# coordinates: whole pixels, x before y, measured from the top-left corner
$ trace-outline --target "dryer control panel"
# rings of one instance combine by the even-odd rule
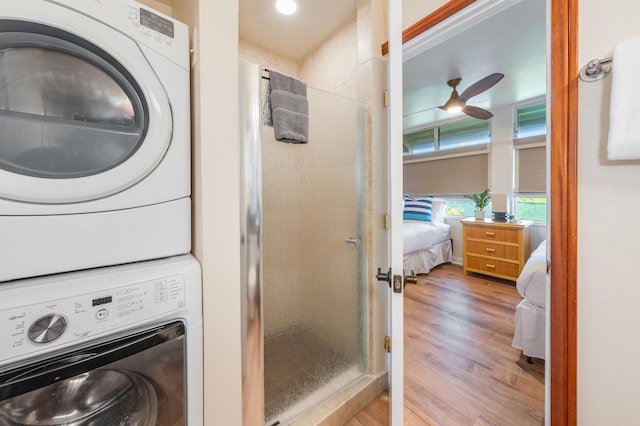
[[[60,347],[95,338],[106,333],[113,333],[122,328],[132,328],[137,324],[185,308],[185,280],[182,274],[170,276],[92,292],[81,295],[0,310],[0,342],[0,365],[22,356],[48,349]]]

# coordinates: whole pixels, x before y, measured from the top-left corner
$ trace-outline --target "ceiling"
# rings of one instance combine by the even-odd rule
[[[274,7],[275,0],[240,0],[239,38],[265,48],[298,62],[306,57],[351,19],[356,16],[356,0],[298,0],[298,10],[292,15],[287,16],[279,14]]]
[[[415,129],[451,118],[450,114],[436,107],[444,104],[451,94],[451,90],[446,83],[451,78],[461,77],[462,81],[458,87],[459,93],[478,80],[495,72],[504,73],[505,77],[491,89],[470,99],[467,104],[491,110],[545,95],[546,89],[546,22],[545,1],[537,0],[498,1],[511,6],[488,17],[484,17],[472,27],[466,21],[462,25],[464,30],[453,31],[450,37],[442,36],[443,41],[406,60],[403,65],[403,111],[405,129]],[[295,61],[301,61],[351,19],[356,15],[357,0],[299,0],[298,12],[289,16],[281,15],[275,11],[274,0],[240,0],[240,38],[270,50]]]
[[[407,60],[403,64],[403,112],[405,129],[417,129],[452,117],[447,112],[437,108],[445,103],[451,94],[451,88],[447,86],[447,80],[461,76],[462,80],[457,89],[459,94],[473,83],[494,72],[504,73],[505,77],[492,88],[470,99],[467,104],[491,110],[545,95],[546,89],[546,21],[545,2],[538,0],[524,0],[470,27],[466,26],[461,32]]]

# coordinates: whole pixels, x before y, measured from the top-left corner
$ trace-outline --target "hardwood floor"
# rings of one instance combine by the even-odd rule
[[[544,405],[544,362],[535,358],[533,365],[527,364],[519,351],[511,346],[515,309],[521,298],[512,282],[474,274],[463,276],[461,266],[443,265],[420,277],[416,285],[409,285],[404,289],[405,331],[405,425],[543,425]],[[382,394],[347,424],[353,426],[363,425],[372,426],[388,424],[388,395]]]

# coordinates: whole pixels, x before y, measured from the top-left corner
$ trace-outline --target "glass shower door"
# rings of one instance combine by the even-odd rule
[[[275,141],[271,127],[262,127],[262,212],[263,248],[265,416],[267,424],[284,421],[315,405],[363,375],[367,370],[366,225],[367,214],[366,191],[366,107],[359,102],[315,89],[308,88],[310,131],[309,144],[289,144]]]

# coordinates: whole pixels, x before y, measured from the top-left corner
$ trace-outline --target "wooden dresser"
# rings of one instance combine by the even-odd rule
[[[489,219],[479,220],[472,218],[462,219],[463,231],[463,269],[465,276],[469,271],[516,281],[530,254],[530,231],[531,221],[520,221],[513,223],[495,222]]]

